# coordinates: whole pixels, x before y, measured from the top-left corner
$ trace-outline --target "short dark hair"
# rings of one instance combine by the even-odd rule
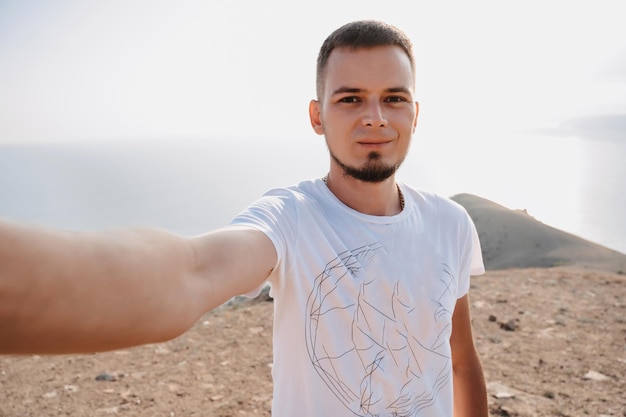
[[[316,87],[318,98],[321,98],[324,86],[324,80],[327,63],[332,51],[339,47],[346,47],[355,50],[361,48],[370,48],[378,46],[398,46],[402,48],[409,58],[412,72],[414,76],[416,71],[413,50],[413,44],[407,35],[398,28],[392,25],[381,21],[373,20],[363,20],[348,23],[337,29],[328,36],[322,45],[319,52],[317,62],[316,83]]]

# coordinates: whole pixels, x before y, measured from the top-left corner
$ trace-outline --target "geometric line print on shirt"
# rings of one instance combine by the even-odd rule
[[[371,268],[384,251],[380,244],[373,243],[340,254],[326,265],[325,269],[317,276],[307,302],[305,332],[308,355],[318,375],[342,404],[356,416],[418,416],[426,409],[434,404],[441,389],[451,383],[451,360],[447,346],[451,330],[451,318],[455,300],[456,280],[448,265],[440,264],[427,302],[418,309],[413,303],[406,281],[376,275],[377,268]]]

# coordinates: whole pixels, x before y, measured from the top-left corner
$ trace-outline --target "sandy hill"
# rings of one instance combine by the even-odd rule
[[[511,210],[492,201],[470,194],[458,194],[451,198],[466,208],[476,225],[481,243],[485,265],[488,270],[495,270],[517,268],[536,268],[560,266],[575,266],[626,274],[626,255],[539,222],[524,210]]]
[[[626,351],[624,343],[626,335],[626,275],[574,267],[492,270],[472,280],[472,314],[476,344],[482,359],[489,396],[491,417],[567,417],[590,416],[623,417],[626,409]],[[272,396],[272,303],[253,301],[227,305],[208,313],[183,335],[166,343],[92,355],[26,356],[0,356],[0,417],[52,416],[135,417],[158,416],[209,417],[270,417]]]

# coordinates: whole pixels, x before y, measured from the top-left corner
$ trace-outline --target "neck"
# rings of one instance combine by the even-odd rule
[[[379,183],[369,183],[360,181],[350,177],[347,177],[341,173],[338,174],[331,171],[328,175],[324,177],[324,181],[332,193],[341,201],[349,207],[364,214],[382,216],[389,216],[398,214],[404,209],[404,198],[393,176]]]

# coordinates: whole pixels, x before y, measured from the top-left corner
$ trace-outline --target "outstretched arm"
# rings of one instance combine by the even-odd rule
[[[102,351],[168,340],[181,334],[194,324],[204,313],[228,300],[232,296],[250,291],[262,284],[269,274],[276,260],[275,250],[270,240],[259,231],[243,228],[222,229],[195,238],[183,238],[159,230],[139,229],[93,233],[59,231],[0,222],[0,353],[73,353]]]
[[[457,300],[452,320],[452,329],[451,342],[453,367],[454,401],[454,417],[488,417],[488,404],[484,377],[481,363],[473,339],[470,315],[468,294]]]

